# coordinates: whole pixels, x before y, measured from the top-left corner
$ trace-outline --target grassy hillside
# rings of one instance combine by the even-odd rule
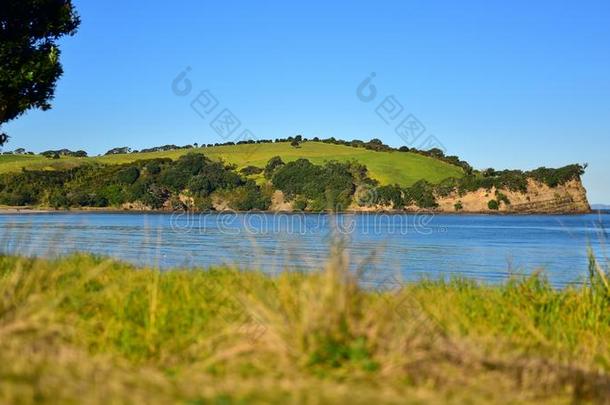
[[[257,272],[239,272],[228,269],[156,271],[86,256],[73,256],[53,261],[0,256],[0,403],[86,403],[283,404],[304,404],[511,403],[554,404],[607,403],[610,393],[610,319],[607,269],[592,263],[589,283],[556,291],[539,275],[491,286],[462,280],[420,282],[380,294],[361,289],[348,272],[344,256],[336,251],[325,272],[305,275],[288,272],[272,278]]]
[[[240,168],[250,165],[263,167],[271,157],[278,155],[286,162],[302,158],[306,158],[317,164],[330,160],[346,161],[354,159],[368,167],[371,177],[379,180],[381,184],[399,184],[403,186],[409,186],[422,178],[432,183],[437,183],[448,177],[462,177],[464,171],[458,167],[432,158],[409,152],[377,152],[365,149],[310,141],[304,143],[298,148],[291,147],[288,142],[227,146],[160,152],[127,154],[85,158],[63,157],[57,161],[41,156],[25,156],[5,155],[0,156],[0,173],[18,171],[22,168],[50,170],[65,168],[89,161],[95,161],[110,164],[128,163],[137,160],[164,157],[175,159],[191,151],[201,152],[213,159],[222,159],[226,162],[235,164]]]

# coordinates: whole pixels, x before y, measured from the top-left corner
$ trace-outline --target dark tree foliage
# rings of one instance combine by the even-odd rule
[[[321,182],[322,168],[313,164],[308,159],[300,159],[291,162],[276,169],[272,179],[274,186],[283,191],[287,198],[291,199],[302,194],[308,194],[315,197],[323,193],[322,180]],[[270,160],[267,166],[271,164]]]
[[[111,149],[106,152],[105,155],[106,155],[127,154],[132,152],[131,148],[127,147],[118,147]]]
[[[460,179],[456,183],[456,187],[461,196],[462,195],[468,192],[473,192],[481,188],[489,190],[494,187],[497,189],[505,189],[513,191],[526,192],[527,188],[529,174],[518,170],[507,170],[505,171],[497,172],[493,171],[493,175],[488,173],[482,177],[474,175],[466,176]]]
[[[404,190],[404,200],[406,205],[410,204],[414,204],[421,208],[436,208],[438,205],[435,198],[434,193],[435,189],[434,186],[425,180],[420,180],[414,184],[410,187]]]
[[[355,189],[355,182],[357,181],[352,173],[353,168],[350,163],[328,162],[321,166],[312,164],[308,159],[299,159],[278,168],[273,176],[273,185],[284,193],[290,201],[300,196],[310,201],[307,207],[314,211],[327,210],[345,210],[350,205]]]
[[[139,169],[134,166],[130,166],[118,172],[117,177],[118,182],[122,184],[130,185],[134,183],[138,178],[140,174]]]
[[[112,165],[90,164],[63,171],[24,171],[20,173],[8,173],[0,175],[0,204],[17,206],[26,205],[45,205],[57,208],[118,206],[127,202],[140,202],[152,208],[172,207],[179,208],[184,206],[179,196],[187,191],[195,200],[195,209],[209,209],[211,205],[208,195],[219,190],[225,191],[240,190],[232,195],[231,206],[237,209],[266,209],[271,202],[254,182],[249,182],[238,174],[218,162],[211,161],[201,154],[187,154],[174,161],[166,159],[142,160],[122,165]]]
[[[441,149],[437,148],[433,148],[427,151],[429,155],[433,157],[440,158],[445,157],[444,153]]]
[[[356,147],[356,148],[360,147],[364,147],[364,142],[360,140],[355,139],[351,141],[350,144],[351,147]]]
[[[552,188],[562,185],[571,180],[578,180],[584,173],[585,167],[578,164],[574,164],[555,169],[551,169],[543,167],[530,171],[525,172],[518,170],[505,170],[499,171],[492,169],[487,169],[482,172],[480,176],[473,174],[462,178],[456,181],[456,188],[460,194],[474,191],[481,188],[488,189],[494,187],[497,189],[504,189],[515,191],[526,192],[529,178],[533,179],[546,185]]]
[[[508,197],[503,193],[496,190],[496,198],[498,202],[499,203],[503,203],[506,205],[510,205],[511,203]]]
[[[344,164],[347,169],[351,174],[356,184],[366,184],[372,186],[378,185],[377,181],[368,177],[368,169],[365,165],[360,163],[355,160],[352,160]]]
[[[160,173],[162,165],[165,164],[171,163],[171,159],[167,158],[160,158],[158,159],[150,160],[143,166],[146,171],[149,175],[156,175]]]
[[[53,98],[56,82],[63,72],[59,58],[60,52],[55,42],[62,36],[74,34],[80,24],[80,20],[70,0],[2,0],[0,7],[0,125],[16,118],[31,108],[38,108],[45,110],[51,108],[50,102]],[[0,134],[0,146],[7,140],[6,134]]]
[[[241,169],[240,172],[241,173],[245,175],[254,175],[262,173],[264,169],[254,166],[250,165]]]
[[[40,198],[46,190],[55,190],[60,188],[63,183],[70,180],[74,174],[73,170],[59,172],[25,172],[10,174],[6,174],[0,177],[0,203],[5,205],[18,206],[38,204]]]
[[[284,165],[284,163],[280,156],[273,156],[268,162],[264,169],[264,175],[267,179],[271,179],[274,173],[277,168]]]
[[[53,158],[57,155],[58,156],[62,156],[83,157],[87,157],[87,152],[86,152],[82,150],[72,151],[68,149],[62,149],[58,150],[49,150],[39,153],[42,155],[49,158]]]
[[[585,172],[585,166],[577,164],[573,164],[557,169],[551,169],[543,167],[534,170],[528,173],[532,178],[549,186],[550,187],[555,187],[564,184],[569,181],[579,179]]]
[[[233,209],[241,211],[258,210],[266,210],[272,202],[269,196],[262,193],[253,181],[248,181],[245,185],[232,189],[232,191],[228,193],[228,200],[229,206]]]
[[[388,185],[384,186],[377,187],[376,192],[376,203],[386,206],[391,205],[396,209],[401,209],[404,205],[404,201],[403,197],[402,190],[399,185]]]
[[[380,139],[374,138],[369,141],[370,142],[364,143],[364,147],[367,149],[377,151],[390,151],[393,149],[389,146],[384,144],[383,143]]]
[[[338,211],[345,210],[351,204],[353,195],[355,191],[357,181],[354,177],[352,170],[352,165],[349,163],[344,163],[329,161],[323,167],[322,178],[317,180],[324,188],[324,198],[325,208]]]

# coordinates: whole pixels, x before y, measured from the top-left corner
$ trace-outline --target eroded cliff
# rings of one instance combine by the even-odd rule
[[[438,210],[445,212],[503,212],[526,213],[582,213],[591,211],[584,186],[579,179],[574,179],[562,184],[552,187],[529,178],[526,192],[492,188],[488,189],[481,188],[473,192],[469,192],[461,195],[456,191],[452,192],[447,196],[437,198]]]

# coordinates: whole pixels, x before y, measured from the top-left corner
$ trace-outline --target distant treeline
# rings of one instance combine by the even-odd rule
[[[465,175],[459,179],[449,178],[437,185],[421,180],[409,187],[394,185],[379,185],[377,181],[369,177],[367,167],[357,162],[328,162],[318,166],[303,158],[286,164],[278,155],[269,160],[265,167],[248,166],[238,172],[236,166],[210,160],[201,153],[188,153],[174,161],[168,158],[148,159],[120,165],[89,163],[65,170],[51,171],[36,171],[24,170],[19,173],[7,173],[0,175],[0,204],[15,206],[34,205],[58,208],[83,207],[121,207],[127,202],[154,209],[207,211],[219,206],[241,211],[270,209],[273,192],[280,189],[296,210],[320,211],[325,210],[347,210],[351,205],[391,207],[397,209],[412,206],[429,209],[437,206],[436,198],[455,191],[461,195],[480,188],[521,191],[527,191],[527,179],[531,178],[553,187],[579,177],[584,173],[584,166],[572,165],[557,169],[541,168],[527,172],[515,170],[497,171],[490,169]],[[498,209],[501,203],[511,204],[507,197],[500,192],[490,204],[490,209]],[[251,176],[258,176],[258,185]]]
[[[333,137],[327,138],[321,138],[315,137],[310,140],[299,135],[293,137],[270,139],[252,139],[233,142],[202,144],[195,143],[191,145],[180,146],[171,144],[138,150],[134,150],[126,146],[113,148],[107,151],[104,155],[110,155],[136,153],[142,153],[166,151],[187,149],[250,144],[280,143],[284,142],[296,146],[308,141],[347,146],[357,148],[362,148],[375,151],[384,152],[409,152],[431,157],[462,168],[466,174],[471,174],[473,170],[472,166],[467,162],[454,155],[446,156],[444,152],[438,148],[434,148],[427,150],[420,150],[403,146],[395,148],[385,144],[379,139],[375,138],[368,141],[364,141],[355,139],[350,141],[340,140]],[[82,151],[73,152],[67,149],[63,149],[56,151],[47,151],[40,154],[50,158],[58,158],[61,156],[73,156],[80,157],[87,156],[86,152]]]
[[[34,155],[34,152],[28,151],[27,151],[23,148],[18,148],[13,151],[5,151],[1,153],[4,155]]]
[[[191,149],[198,146],[198,144],[191,145],[179,146],[171,144],[166,145],[138,150],[133,150],[128,147],[120,147],[114,148],[106,152],[105,155],[125,154],[132,153],[145,153],[152,152],[167,151],[185,149]]]
[[[82,150],[72,151],[68,149],[61,149],[59,150],[50,150],[42,152],[41,155],[47,157],[47,158],[58,159],[62,156],[81,157],[86,157],[88,156],[86,151]]]
[[[382,152],[391,152],[395,151],[402,152],[409,152],[431,157],[462,168],[467,175],[473,173],[473,167],[467,162],[462,160],[457,156],[452,155],[448,156],[439,148],[432,148],[428,150],[421,150],[404,146],[395,148],[383,143],[380,139],[374,138],[369,141],[364,141],[355,139],[350,141],[341,140],[333,137],[327,138],[323,138],[315,137],[310,140],[299,135],[294,137],[278,138],[274,140],[267,139],[251,140],[253,139],[234,142],[230,142],[202,145],[202,147],[227,146],[233,145],[290,142],[293,146],[309,141],[360,148]]]

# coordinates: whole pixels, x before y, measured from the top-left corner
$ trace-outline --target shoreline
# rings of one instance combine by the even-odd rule
[[[330,214],[351,214],[374,215],[378,214],[395,215],[407,215],[428,214],[446,216],[478,216],[482,215],[491,216],[531,216],[538,215],[551,216],[556,215],[563,216],[567,216],[610,213],[610,210],[599,210],[591,209],[587,211],[553,212],[519,212],[501,211],[497,212],[481,211],[457,212],[430,210],[420,210],[416,211],[408,210],[378,210],[374,211],[368,210],[322,211],[317,212],[307,211],[267,210],[263,211],[257,210],[241,211],[233,210],[217,211],[213,210],[207,211],[179,211],[157,210],[134,210],[118,208],[111,208],[107,207],[101,208],[87,208],[63,209],[28,207],[0,207],[0,215],[23,214],[137,214],[172,215],[178,213],[205,214],[218,214],[227,213],[244,214],[248,213],[259,214],[302,214],[307,215]]]

